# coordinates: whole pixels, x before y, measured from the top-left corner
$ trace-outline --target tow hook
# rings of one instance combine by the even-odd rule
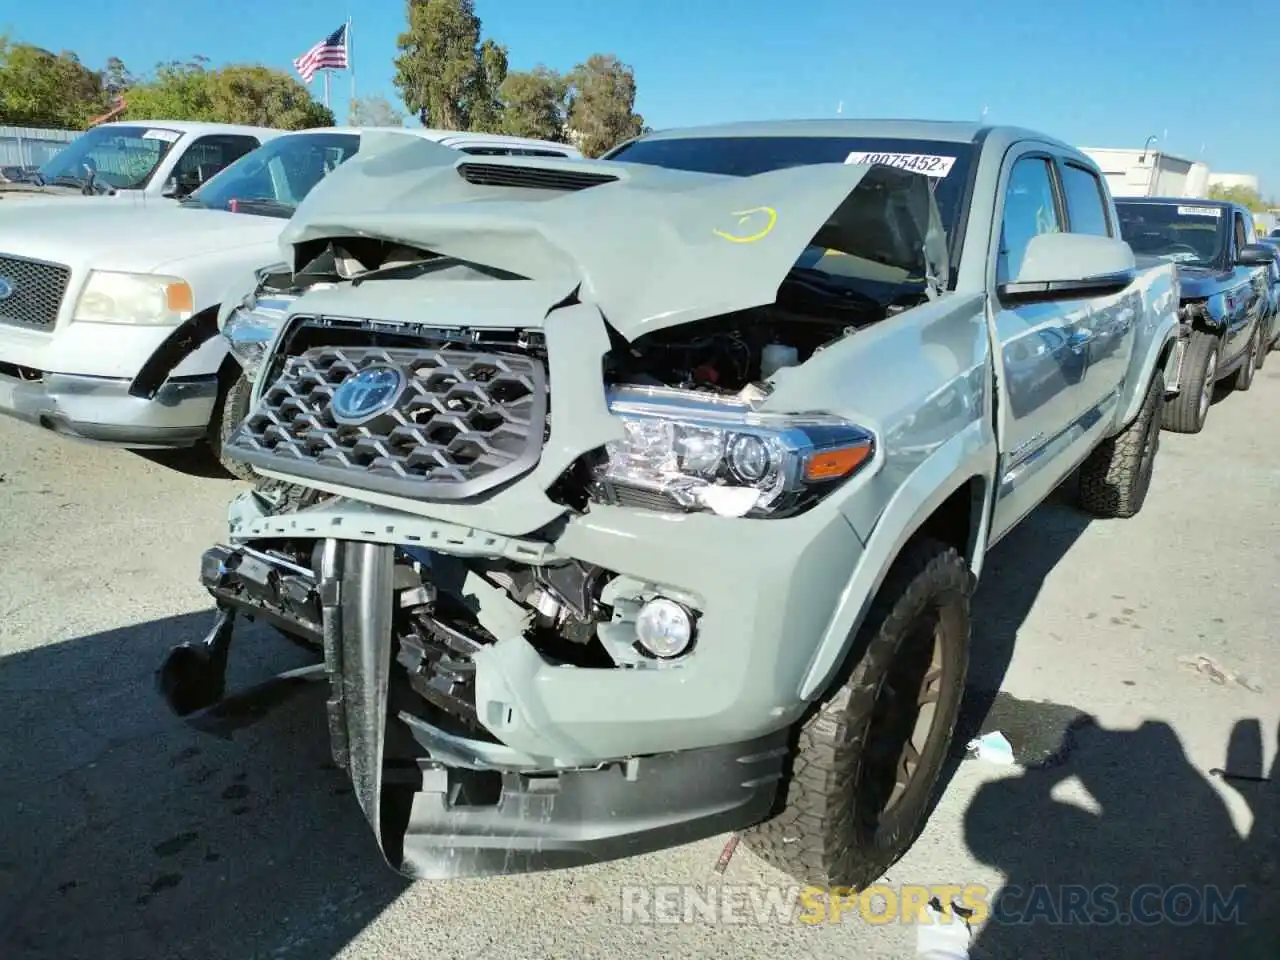
[[[156,673],[156,688],[171,710],[178,716],[185,716],[219,702],[224,697],[226,671],[235,615],[234,611],[227,607],[219,606],[213,626],[203,640],[195,643],[188,641],[172,648]]]

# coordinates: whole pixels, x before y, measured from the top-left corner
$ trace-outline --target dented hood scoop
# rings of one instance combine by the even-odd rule
[[[356,156],[333,172],[304,200],[280,237],[285,259],[299,269],[328,241],[354,237],[384,240],[503,270],[533,280],[579,287],[580,299],[596,303],[612,325],[629,339],[651,330],[772,302],[784,278],[811,244],[897,267],[938,287],[945,280],[948,260],[945,237],[927,177],[888,167],[829,164],[787,168],[744,178],[669,170],[648,165],[522,157],[464,157],[431,141],[371,133]]]

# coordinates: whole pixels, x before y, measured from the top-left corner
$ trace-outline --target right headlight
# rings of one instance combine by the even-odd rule
[[[604,490],[621,488],[669,499],[676,506],[728,516],[774,517],[790,515],[825,495],[872,460],[876,448],[872,432],[837,417],[820,414],[785,415],[757,413],[746,401],[666,388],[629,386],[612,389],[609,399],[610,411],[624,423],[625,439],[607,445],[605,459],[596,467],[595,478]]]
[[[230,351],[240,364],[250,380],[255,379],[264,359],[266,351],[284,322],[289,305],[298,297],[287,295],[271,295],[257,298],[246,305],[235,309],[228,315],[220,334],[228,340]]]

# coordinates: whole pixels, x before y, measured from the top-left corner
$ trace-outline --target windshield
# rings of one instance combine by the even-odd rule
[[[884,163],[916,170],[930,177],[943,226],[955,250],[955,228],[973,152],[973,144],[939,141],[837,137],[736,137],[641,139],[624,145],[603,159],[646,164],[687,171],[738,176],[750,176],[777,169],[813,164],[855,162]]]
[[[186,204],[215,209],[288,218],[307,194],[330,172],[359,151],[359,135],[346,133],[301,133],[277,137],[233,163],[184,200]]]
[[[85,185],[92,173],[95,185],[119,189],[140,189],[146,186],[159,164],[182,135],[179,131],[162,128],[138,126],[102,126],[87,131],[39,167],[38,175],[46,183],[62,182],[71,185]]]
[[[1121,234],[1136,254],[1154,257],[1190,266],[1214,266],[1220,262],[1226,249],[1228,220],[1222,207],[1207,205],[1139,202],[1116,200]]]

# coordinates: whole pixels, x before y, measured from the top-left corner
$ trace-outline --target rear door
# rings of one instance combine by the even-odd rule
[[[1070,219],[1058,159],[1049,148],[1025,142],[1010,150],[1003,164],[995,214],[999,229],[993,231],[994,244],[988,278],[989,321],[996,346],[999,432],[1001,439],[1000,476],[992,534],[997,539],[1056,488],[1095,443],[1100,428],[1087,414],[1097,404],[1086,387],[1094,333],[1088,299],[1062,299],[1045,302],[1001,304],[998,287],[1015,279],[1030,239],[1041,233],[1066,231]]]

